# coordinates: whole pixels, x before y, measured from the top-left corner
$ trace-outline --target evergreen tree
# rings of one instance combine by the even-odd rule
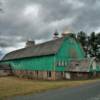
[[[99,59],[100,61],[100,34],[99,32],[96,36],[97,49],[97,59]]]
[[[78,40],[81,44],[87,56],[88,45],[88,41],[87,38],[88,40],[86,33],[82,31],[81,31],[77,34],[77,38]]]
[[[90,41],[91,51],[91,55],[94,57],[98,56],[97,55],[98,46],[97,41],[97,37],[95,33],[96,32],[92,32],[90,36]]]
[[[80,31],[77,35],[77,39],[79,40],[83,47],[86,45],[86,33],[82,31]]]

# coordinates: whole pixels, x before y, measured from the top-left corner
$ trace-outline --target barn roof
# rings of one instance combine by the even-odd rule
[[[64,38],[59,38],[54,40],[53,40],[43,43],[35,45],[31,47],[28,47],[24,48],[14,51],[11,52],[5,55],[2,60],[9,60],[22,58],[29,57],[43,56],[47,55],[56,54],[60,47],[62,42],[63,42]]]

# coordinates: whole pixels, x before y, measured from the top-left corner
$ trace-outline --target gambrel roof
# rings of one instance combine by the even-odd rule
[[[22,58],[31,57],[43,56],[47,55],[56,54],[60,47],[62,42],[63,42],[64,38],[62,38],[64,37],[53,40],[43,43],[35,45],[31,47],[28,47],[14,51],[10,52],[11,53],[6,54],[2,60],[9,60]]]

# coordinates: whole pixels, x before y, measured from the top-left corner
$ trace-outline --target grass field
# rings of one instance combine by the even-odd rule
[[[13,77],[3,77],[1,78],[0,79],[0,100],[5,99],[5,98],[17,95],[24,95],[28,94],[35,93],[48,90],[58,88],[64,87],[68,88],[66,87],[71,87],[84,84],[87,83],[93,82],[98,80],[89,80],[73,81],[34,81],[30,80],[20,79]]]

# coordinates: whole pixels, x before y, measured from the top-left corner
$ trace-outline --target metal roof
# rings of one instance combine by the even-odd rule
[[[14,51],[11,52],[5,55],[2,60],[4,61],[5,60],[9,60],[22,58],[31,57],[43,56],[47,55],[56,54],[61,45],[62,41],[63,43],[64,38],[60,38],[53,40],[43,43],[35,45],[34,46],[28,47]]]

